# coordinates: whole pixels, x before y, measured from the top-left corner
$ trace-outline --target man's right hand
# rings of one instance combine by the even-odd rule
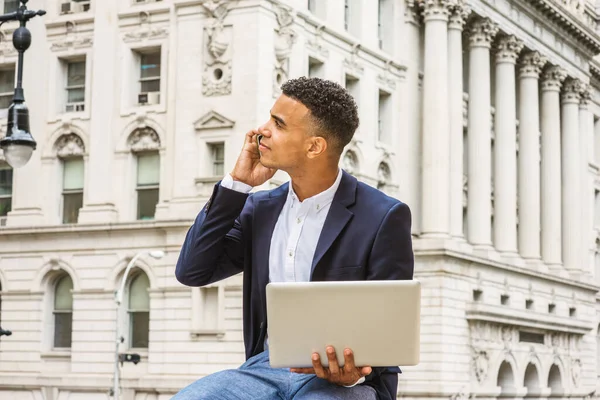
[[[233,170],[231,173],[233,180],[242,182],[253,187],[259,186],[263,184],[268,180],[273,177],[277,170],[272,168],[265,167],[260,161],[260,154],[256,142],[256,138],[259,133],[257,130],[253,130],[246,133],[244,144],[242,150]]]

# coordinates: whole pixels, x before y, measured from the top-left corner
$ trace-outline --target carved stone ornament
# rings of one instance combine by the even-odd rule
[[[377,75],[377,82],[383,85],[388,87],[389,89],[394,90],[396,87],[396,83],[390,71],[390,61],[387,61],[383,71]]]
[[[567,79],[564,84],[562,94],[563,101],[568,102],[575,103],[579,103],[581,98],[581,93],[583,86],[583,82],[578,79]]]
[[[419,5],[422,10],[425,21],[432,19],[445,19],[449,16],[452,6],[454,2],[449,0],[419,0]]]
[[[194,125],[195,130],[210,130],[217,129],[230,128],[234,126],[235,122],[227,118],[213,110],[211,110],[195,122]]]
[[[543,56],[537,51],[533,51],[525,54],[521,59],[519,64],[520,68],[519,72],[521,77],[525,76],[538,78],[544,66],[547,62],[547,58]]]
[[[584,0],[560,0],[559,2],[568,10],[572,13],[578,16],[582,16],[585,12],[585,5],[586,1]]]
[[[147,40],[162,39],[168,37],[168,32],[169,32],[167,27],[152,27],[149,23],[144,23],[137,29],[133,31],[125,33],[123,40],[128,43],[133,42],[137,42]]]
[[[591,93],[590,86],[591,85],[583,83],[581,87],[580,96],[581,106],[585,107],[589,105],[591,101]]]
[[[139,129],[136,129],[130,136],[128,140],[128,145],[132,152],[138,152],[154,150],[158,150],[160,147],[160,140],[158,135],[154,129],[150,128],[143,128]]]
[[[231,27],[224,25],[224,20],[229,11],[229,1],[221,1],[209,0],[202,3],[209,16],[209,19],[204,31],[204,37],[206,45],[205,52],[205,63],[203,73],[203,94],[206,96],[221,96],[231,94],[232,88],[232,59],[231,55],[232,31]]]
[[[548,90],[559,91],[567,75],[566,70],[558,66],[552,66],[547,68],[542,75],[542,90]]]
[[[480,350],[473,348],[472,363],[473,372],[478,382],[483,382],[486,378],[488,373],[489,365],[489,356],[485,350]]]
[[[406,4],[404,9],[404,13],[406,22],[415,24],[416,25],[420,25],[420,17],[418,4],[418,0],[406,0]]]
[[[472,11],[470,7],[462,0],[458,0],[451,6],[450,11],[450,15],[448,24],[448,28],[451,29],[463,30],[467,20]]]
[[[14,31],[5,31],[0,33],[0,55],[5,57],[12,56],[16,56],[18,53],[14,46],[12,42],[12,35]]]
[[[496,45],[496,58],[497,62],[509,62],[516,63],[519,54],[523,48],[524,44],[520,39],[513,35],[502,36],[497,42]]]
[[[317,27],[314,35],[307,43],[307,47],[312,50],[324,57],[327,58],[329,54],[329,50],[323,45],[323,41],[322,36],[325,26],[326,25],[321,25]]]
[[[473,47],[485,47],[490,48],[491,44],[499,29],[498,25],[490,20],[489,18],[481,18],[476,20],[469,26],[468,30],[470,46]]]
[[[387,163],[383,162],[382,161],[379,165],[378,172],[378,183],[385,185],[390,183],[391,178],[391,174],[390,169]]]
[[[581,382],[581,373],[582,365],[581,361],[582,360],[576,359],[572,361],[571,366],[572,382],[575,387],[579,387]]]
[[[93,36],[85,36],[69,35],[59,41],[52,43],[51,48],[52,51],[60,51],[70,49],[76,49],[87,48],[92,47],[93,43]]]
[[[275,97],[279,95],[281,91],[280,87],[288,79],[289,73],[289,57],[297,38],[297,34],[292,28],[294,21],[294,14],[293,9],[278,4],[274,5],[278,26],[275,31],[275,43],[274,47],[275,55],[275,62],[273,78],[273,93]]]
[[[342,161],[343,166],[342,168],[351,174],[354,174],[358,172],[358,159],[356,155],[353,150],[348,150],[345,154],[343,158],[343,163]]]
[[[60,136],[55,145],[56,153],[59,158],[64,158],[76,156],[83,156],[85,153],[85,149],[84,144],[81,138],[77,135],[73,133],[65,134]]]
[[[364,71],[364,66],[361,64],[359,54],[360,47],[361,47],[359,43],[355,43],[352,48],[350,55],[344,59],[343,64],[349,71],[357,75],[361,75]]]

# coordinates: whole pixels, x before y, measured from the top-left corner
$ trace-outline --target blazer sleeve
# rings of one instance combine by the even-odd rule
[[[242,222],[251,211],[252,203],[252,196],[245,193],[241,193],[221,186],[219,181],[215,186],[212,196],[198,215],[194,223],[188,231],[180,252],[175,271],[176,278],[181,283],[188,286],[204,286],[232,276],[243,271],[244,265],[244,240],[242,226]]]
[[[414,262],[414,255],[412,246],[411,227],[411,213],[409,207],[405,204],[400,202],[392,206],[384,218],[376,235],[369,260],[369,269],[367,273],[367,280],[409,280],[413,279]]]

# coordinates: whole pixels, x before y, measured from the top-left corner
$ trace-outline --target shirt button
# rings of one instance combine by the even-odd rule
[[[293,253],[291,251],[287,254],[291,257],[292,257]]]
[[[320,205],[318,204],[317,203],[316,209],[319,210],[320,209]]]
[[[297,218],[297,223],[300,224],[301,223],[301,219],[299,218]]]

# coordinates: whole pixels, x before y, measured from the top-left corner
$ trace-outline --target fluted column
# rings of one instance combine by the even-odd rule
[[[517,168],[516,145],[516,98],[515,67],[518,56],[523,47],[522,41],[511,35],[503,37],[498,41],[496,56],[495,124],[494,191],[495,196],[494,209],[494,242],[496,249],[506,254],[517,255],[517,217],[516,213],[517,199]]]
[[[498,30],[497,25],[487,19],[479,19],[470,26],[469,48],[469,92],[468,115],[468,212],[467,219],[468,239],[474,246],[491,246],[491,147],[490,54],[491,43]]]
[[[593,213],[594,183],[593,177],[589,172],[590,153],[589,149],[593,146],[593,134],[594,118],[592,113],[589,108],[591,100],[590,85],[584,84],[580,93],[581,98],[579,110],[580,146],[580,169],[581,199],[582,243],[581,244],[582,253],[581,262],[581,267],[584,273],[593,276],[594,272],[593,263],[591,263],[591,257],[590,252],[593,242],[592,235],[594,226],[593,223]]]
[[[540,246],[541,215],[540,204],[540,163],[539,88],[539,76],[547,60],[537,52],[531,52],[524,55],[520,63],[519,79],[520,91],[519,123],[518,188],[518,201],[519,219],[518,234],[519,252],[523,258],[533,260],[541,259]]]
[[[541,130],[542,134],[541,143],[542,152],[541,165],[541,210],[542,214],[541,229],[542,242],[541,247],[542,259],[553,272],[562,272],[562,250],[561,187],[561,179],[557,178],[561,176],[561,127],[560,90],[566,75],[565,70],[557,66],[552,66],[545,71],[542,78],[541,93]]]
[[[581,210],[580,171],[579,110],[581,83],[578,79],[570,79],[564,84],[562,107],[562,140],[561,144],[562,152],[562,223],[563,227],[562,240],[563,261],[566,269],[575,277],[579,276],[581,269]]]
[[[448,28],[448,56],[449,104],[450,152],[450,231],[452,236],[462,238],[463,234],[463,60],[462,35],[465,22],[470,12],[470,8],[461,2],[452,8]]]
[[[423,89],[423,127],[422,172],[423,176],[422,199],[422,234],[432,236],[446,236],[449,232],[449,150],[450,142],[449,138],[448,93],[448,30],[449,0],[427,0],[420,3],[423,9],[425,28],[425,43]]]

